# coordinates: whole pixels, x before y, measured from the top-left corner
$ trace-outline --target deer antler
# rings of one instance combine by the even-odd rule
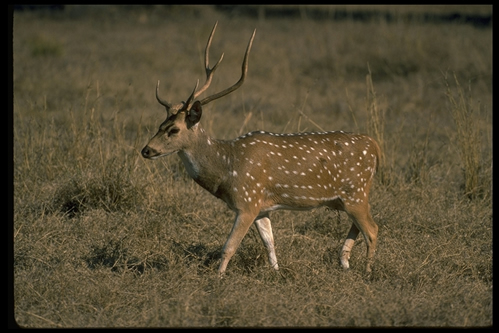
[[[198,82],[193,92],[186,103],[185,102],[181,109],[187,109],[191,101],[198,97],[202,93],[210,86],[213,76],[214,72],[222,60],[223,58],[223,53],[219,60],[212,69],[209,68],[209,50],[213,37],[215,31],[218,23],[217,21],[211,31],[205,50],[205,67],[207,79],[203,87],[197,92],[196,91],[199,81]],[[156,90],[156,97],[158,101],[161,105],[165,106],[169,113],[172,108],[172,104],[167,101],[163,99],[159,96],[159,85],[160,81],[158,79]]]
[[[218,21],[217,21],[214,26],[209,37],[205,50],[205,62],[206,80],[205,84],[200,89],[200,90],[195,93],[193,99],[197,98],[200,95],[207,89],[208,89],[211,83],[213,76],[214,73],[218,66],[221,62],[224,56],[223,52],[217,63],[210,70],[209,65],[209,48],[210,48],[213,36],[218,23]]]
[[[240,87],[243,83],[245,79],[247,73],[248,67],[248,57],[256,32],[256,28],[251,37],[246,50],[242,66],[242,74],[238,82],[232,86],[220,92],[213,95],[207,97],[200,101],[201,104],[204,105],[212,101],[222,97],[232,92]],[[218,64],[222,60],[220,59],[213,69],[214,70]],[[203,87],[203,92],[207,88]],[[196,94],[196,96],[198,95],[200,94]],[[211,82],[211,76],[210,79]]]
[[[168,112],[170,110],[172,106],[171,103],[167,102],[167,101],[162,99],[159,95],[159,86],[160,82],[158,79],[156,90],[156,97],[158,101],[161,105],[165,106]]]
[[[189,97],[186,102],[183,102],[183,106],[180,110],[180,111],[184,111],[188,109],[189,108],[191,103],[194,99],[196,95],[196,90],[199,84],[199,79],[198,79],[193,91]]]
[[[168,114],[173,109],[179,109],[184,110],[188,109],[192,101],[209,88],[215,71],[221,62],[224,56],[223,52],[217,63],[210,69],[209,66],[209,50],[218,22],[216,22],[209,37],[205,50],[205,64],[206,80],[204,85],[197,91],[196,91],[199,81],[194,90],[186,102],[182,104],[174,106],[170,103],[159,96],[159,79],[156,88],[156,97],[159,103],[166,107]],[[251,37],[246,50],[242,66],[242,75],[236,84],[218,93],[207,97],[199,102],[203,105],[222,97],[232,92],[240,87],[244,83],[248,68],[248,57],[256,32],[256,28]]]

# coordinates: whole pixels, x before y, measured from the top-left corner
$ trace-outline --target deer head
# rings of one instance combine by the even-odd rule
[[[227,95],[239,88],[244,82],[248,68],[248,58],[256,32],[255,28],[247,47],[242,65],[242,73],[240,79],[232,86],[222,91],[207,97],[200,101],[196,100],[199,96],[209,88],[214,74],[222,60],[224,53],[212,68],[209,67],[209,51],[218,22],[214,26],[209,37],[205,50],[205,64],[206,80],[204,85],[198,91],[199,79],[193,91],[186,101],[173,105],[159,96],[159,79],[156,88],[156,98],[160,104],[164,106],[166,110],[167,116],[166,120],[161,124],[157,133],[141,151],[143,157],[153,159],[161,156],[165,156],[182,150],[189,142],[187,132],[192,131],[200,121],[202,114],[202,106],[210,102]]]

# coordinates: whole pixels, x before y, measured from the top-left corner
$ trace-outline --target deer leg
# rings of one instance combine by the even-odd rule
[[[372,263],[376,248],[377,240],[378,227],[372,218],[368,208],[367,209],[360,207],[357,209],[349,210],[349,215],[356,225],[357,229],[361,231],[365,239],[367,247],[367,256],[366,271],[367,273],[371,272],[371,263]],[[353,228],[352,226],[351,232]]]
[[[267,217],[262,217],[264,218],[256,219],[255,222],[256,226],[262,240],[268,252],[268,256],[271,267],[278,271],[278,267],[275,250],[273,236],[270,219]]]
[[[344,244],[341,250],[340,255],[340,261],[342,266],[345,270],[350,268],[349,267],[349,262],[351,249],[352,249],[356,238],[357,238],[359,231],[355,223],[352,223],[352,225],[350,229]]]
[[[228,263],[240,244],[254,220],[254,216],[250,214],[245,214],[241,213],[237,215],[237,216],[234,224],[227,240],[222,250],[221,262],[218,271],[219,275],[222,276],[226,269]]]

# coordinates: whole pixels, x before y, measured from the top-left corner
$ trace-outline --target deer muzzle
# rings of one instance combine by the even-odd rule
[[[141,154],[144,158],[146,158],[151,159],[155,157],[158,157],[159,153],[158,151],[148,146],[146,146],[142,149]]]

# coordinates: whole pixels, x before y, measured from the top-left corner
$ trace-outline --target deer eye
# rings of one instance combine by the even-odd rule
[[[178,128],[173,128],[167,133],[169,137],[178,133],[181,130]]]

